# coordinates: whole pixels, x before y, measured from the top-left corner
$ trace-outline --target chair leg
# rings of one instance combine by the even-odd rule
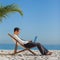
[[[29,49],[27,50],[29,51],[34,55],[35,55],[37,54]]]
[[[17,46],[17,41],[16,43],[14,53],[15,54],[16,54],[18,45]]]
[[[24,49],[24,50],[17,51],[16,54],[19,53],[26,51],[28,49]]]

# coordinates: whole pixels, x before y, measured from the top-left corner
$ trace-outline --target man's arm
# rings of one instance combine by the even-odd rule
[[[27,41],[25,41],[29,43],[33,41],[31,40]],[[26,40],[19,38],[24,41]]]
[[[23,44],[26,44],[32,42],[31,40],[29,41],[23,41],[23,39],[21,39],[16,35],[13,36],[17,39],[17,40]]]

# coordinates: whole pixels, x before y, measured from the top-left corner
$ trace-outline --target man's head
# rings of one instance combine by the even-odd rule
[[[14,29],[14,34],[19,35],[20,31],[20,28],[16,27]]]

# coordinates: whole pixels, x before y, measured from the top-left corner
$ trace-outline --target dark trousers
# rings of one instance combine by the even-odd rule
[[[31,42],[23,45],[27,48],[36,47],[37,47],[42,55],[46,55],[46,54],[48,51],[44,46],[39,43]]]

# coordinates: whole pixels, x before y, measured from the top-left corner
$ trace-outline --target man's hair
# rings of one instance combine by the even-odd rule
[[[19,31],[21,29],[17,27],[15,27],[14,29],[14,33],[15,31]]]

